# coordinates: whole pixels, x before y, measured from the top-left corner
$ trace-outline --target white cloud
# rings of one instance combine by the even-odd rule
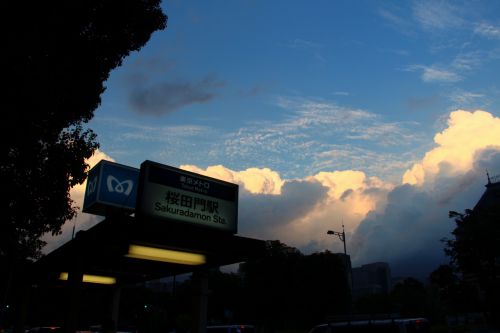
[[[419,124],[412,122],[385,122],[379,115],[360,109],[342,107],[332,103],[307,99],[280,98],[277,101],[278,105],[290,114],[282,122],[262,122],[244,127],[226,136],[223,153],[225,158],[233,159],[237,165],[242,161],[251,164],[261,160],[264,155],[267,163],[275,169],[283,169],[292,170],[285,176],[300,177],[317,172],[331,169],[318,169],[324,163],[328,163],[323,153],[338,150],[338,146],[347,147],[350,151],[360,150],[359,146],[367,142],[380,147],[391,147],[413,144],[422,140],[421,133],[410,130]],[[362,160],[360,165],[379,165],[371,159],[392,158],[391,152],[374,154],[367,151],[355,157]],[[335,168],[354,168],[350,164],[351,160],[337,160]]]
[[[330,236],[326,235],[326,230],[339,228],[344,224],[348,235],[352,234],[361,220],[365,217],[368,212],[378,206],[383,206],[386,192],[393,187],[374,177],[369,178],[361,171],[343,170],[345,171],[324,172],[299,180],[286,180],[282,188],[282,193],[276,196],[244,195],[241,199],[240,229],[243,234],[268,239],[279,239],[288,244],[300,248],[306,252],[322,250],[328,248],[340,252],[343,247],[340,243],[333,244]]]
[[[215,178],[242,185],[244,189],[253,194],[280,194],[284,182],[278,173],[268,168],[250,168],[243,171],[233,171],[221,165],[207,167],[205,170],[193,165],[181,165],[180,168],[189,171],[201,174]]]
[[[461,71],[469,71],[481,66],[482,62],[485,57],[485,53],[478,51],[473,51],[469,52],[461,53],[456,56],[451,65],[455,69]]]
[[[500,147],[500,118],[496,118],[490,113],[479,110],[472,112],[461,110],[451,112],[448,121],[448,127],[440,133],[436,134],[434,140],[437,146],[425,154],[424,158],[420,162],[415,164],[411,169],[407,170],[403,176],[403,183],[422,185],[436,176],[439,172],[445,172],[451,175],[464,172],[470,169],[475,159],[475,154],[478,150],[490,147]]]
[[[484,37],[489,38],[496,39],[500,39],[500,26],[497,26],[486,23],[482,23],[477,25],[474,29],[474,33],[475,33]]]
[[[327,249],[337,252],[343,252],[343,243],[338,239],[326,234],[327,229],[339,231],[345,225],[347,250],[355,266],[375,261],[388,261],[395,274],[417,274],[426,275],[444,261],[442,238],[449,236],[454,225],[447,215],[450,210],[462,210],[472,207],[481,195],[486,181],[485,170],[491,170],[493,175],[500,167],[500,119],[487,112],[478,110],[473,112],[459,110],[450,113],[446,128],[434,136],[436,146],[430,150],[403,175],[403,184],[396,186],[375,177],[368,177],[364,171],[350,169],[318,172],[298,179],[283,179],[277,171],[267,168],[250,168],[240,171],[235,171],[221,165],[210,166],[204,169],[191,165],[182,165],[184,169],[240,184],[239,217],[239,234],[260,239],[278,239],[307,253]],[[63,235],[50,241],[48,250],[70,239],[73,221],[69,221],[63,228]],[[80,213],[77,222],[77,230],[87,228],[99,221],[97,217]],[[72,198],[81,203],[84,186],[72,189]],[[95,156],[93,163],[108,156],[104,154]]]
[[[441,69],[430,67],[424,67],[423,70],[422,76],[422,80],[425,82],[456,82],[462,80],[462,78],[457,74],[453,72]]]
[[[448,261],[444,256],[442,238],[449,237],[455,223],[447,217],[450,210],[462,211],[468,208],[472,208],[482,194],[486,180],[485,170],[500,170],[500,119],[485,111],[471,112],[460,110],[449,114],[448,127],[434,137],[437,146],[425,154],[424,158],[404,174],[403,179],[404,184],[395,188],[389,194],[384,208],[376,207],[361,223],[352,238],[353,261],[362,263],[381,260],[391,262],[391,268],[398,274],[406,273],[425,278],[438,264]]]
[[[445,173],[440,173],[434,178],[432,187],[420,187],[407,184],[399,186],[389,193],[385,207],[372,212],[362,221],[351,239],[352,258],[355,263],[364,263],[376,261],[386,261],[391,263],[391,269],[395,275],[410,275],[424,278],[440,264],[448,262],[444,254],[444,245],[440,240],[447,237],[451,239],[451,232],[454,227],[454,221],[448,218],[448,212],[452,210],[461,211],[473,207],[484,191],[484,186],[486,182],[485,169],[500,169],[500,149],[477,149],[474,162],[470,168],[459,174],[452,176]]]
[[[406,35],[410,36],[414,34],[413,27],[408,19],[407,19],[401,15],[396,14],[393,10],[382,8],[378,12],[381,17],[391,26],[397,31]]]
[[[450,93],[448,97],[453,104],[452,109],[456,110],[463,108],[467,108],[473,105],[479,105],[483,104],[488,105],[489,103],[487,98],[485,94],[466,91],[460,89],[456,89]]]
[[[462,26],[465,22],[460,16],[460,9],[457,7],[446,1],[441,0],[439,1],[428,0],[426,1],[417,1],[414,3],[413,12],[415,20],[426,30],[439,30],[455,28]]]
[[[293,48],[313,49],[319,48],[323,46],[322,45],[318,43],[309,40],[299,39],[301,38],[297,38],[292,41],[292,42],[288,44],[288,47]]]
[[[445,82],[443,83],[452,82],[450,83],[461,81],[462,77],[458,74],[452,71],[441,68],[435,66],[415,65],[411,65],[406,68],[407,71],[413,72],[417,71],[421,72],[421,77],[422,81],[427,82]]]

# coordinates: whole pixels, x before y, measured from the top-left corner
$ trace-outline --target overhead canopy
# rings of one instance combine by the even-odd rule
[[[123,216],[109,217],[86,231],[79,231],[75,238],[55,250],[34,263],[34,277],[40,282],[49,280],[56,281],[62,272],[67,272],[78,270],[85,274],[114,277],[118,284],[136,283],[191,272],[202,269],[227,265],[245,261],[262,256],[265,249],[265,241],[230,234],[207,228],[196,227],[163,221],[147,220],[141,220],[135,217]],[[194,253],[204,255],[205,263],[197,265],[189,265],[140,259],[127,256],[131,245],[135,245]]]

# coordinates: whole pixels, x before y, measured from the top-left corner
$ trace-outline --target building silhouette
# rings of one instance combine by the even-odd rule
[[[352,268],[353,296],[354,299],[369,295],[386,294],[390,292],[392,284],[391,283],[391,278],[392,280],[389,264],[385,262],[376,262],[363,265],[359,267]]]

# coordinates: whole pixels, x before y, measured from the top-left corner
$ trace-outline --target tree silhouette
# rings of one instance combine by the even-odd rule
[[[453,211],[449,213],[450,218],[454,218],[456,226],[452,233],[454,238],[445,240],[445,252],[450,258],[451,264],[455,266],[460,273],[463,282],[476,287],[480,292],[479,297],[483,299],[486,312],[489,317],[497,321],[500,316],[500,246],[500,210],[498,209],[476,210],[467,210],[463,213],[458,213]]]
[[[425,286],[421,282],[414,278],[408,277],[401,282],[395,285],[391,293],[391,297],[399,313],[404,316],[426,316],[426,293]]]
[[[105,89],[104,84],[111,70],[121,65],[122,60],[131,52],[138,50],[147,42],[154,31],[165,28],[167,19],[159,6],[160,0],[127,0],[116,2],[98,0],[80,1],[8,1],[2,12],[2,21],[8,25],[4,48],[7,58],[4,68],[4,85],[6,92],[3,105],[9,120],[1,123],[0,179],[3,194],[0,209],[3,215],[0,221],[0,256],[11,258],[38,258],[44,243],[40,238],[46,233],[58,234],[65,221],[74,217],[76,209],[69,195],[69,188],[84,181],[88,167],[85,162],[98,147],[95,133],[85,126],[100,103],[100,97]]]
[[[257,260],[247,262],[240,266],[240,273],[242,277],[243,291],[242,301],[246,315],[265,331],[269,330],[297,328],[309,328],[313,325],[325,320],[328,316],[344,314],[348,311],[350,295],[342,258],[328,251],[304,255],[296,249],[278,241],[268,241],[267,253],[264,257]]]

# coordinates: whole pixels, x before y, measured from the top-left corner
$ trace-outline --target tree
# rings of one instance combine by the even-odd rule
[[[130,52],[139,50],[149,39],[153,32],[166,28],[166,17],[159,6],[160,0],[126,0],[118,2],[100,0],[78,1],[55,0],[51,1],[9,1],[2,12],[2,20],[8,24],[4,49],[7,54],[7,62],[4,67],[6,91],[3,111],[10,114],[10,121],[3,121],[1,127],[0,178],[4,200],[1,201],[0,240],[0,256],[11,258],[39,258],[44,243],[40,237],[46,233],[59,234],[63,223],[76,215],[76,208],[69,195],[70,188],[85,181],[88,166],[85,162],[98,147],[95,133],[86,126],[100,103],[100,96],[105,91],[104,83],[113,69],[121,65],[122,61]]]
[[[271,331],[279,329],[301,328],[305,329],[334,315],[345,315],[349,309],[350,293],[343,258],[328,251],[304,255],[296,249],[278,241],[268,241],[267,252],[264,257],[240,265],[240,273],[242,277],[244,306],[249,319],[255,320],[262,329]]]
[[[432,272],[429,277],[430,285],[430,290],[436,294],[434,301],[437,308],[438,316],[441,316],[440,320],[444,320],[444,315],[451,315],[462,314],[472,312],[477,312],[479,309],[477,294],[473,286],[465,280],[459,278],[455,267],[451,265],[440,265],[437,269]]]
[[[498,318],[500,314],[500,248],[498,245],[500,242],[500,211],[497,205],[497,209],[483,209],[467,210],[463,213],[451,211],[448,216],[455,219],[456,226],[452,233],[454,238],[445,240],[445,252],[450,258],[451,264],[455,266],[460,273],[462,281],[475,286],[480,292],[480,297],[483,298],[485,309],[490,318]]]
[[[272,331],[276,327],[280,327],[290,315],[290,309],[296,301],[293,279],[296,275],[299,261],[303,255],[298,250],[283,243],[278,240],[267,241],[266,248],[266,254],[261,258],[249,261],[240,265],[239,273],[242,275],[244,292],[243,297],[245,300],[244,304],[248,319],[257,320],[255,323]]]
[[[427,316],[426,292],[425,287],[421,282],[414,278],[409,277],[395,285],[391,293],[391,297],[398,310],[399,313],[404,316]]]

